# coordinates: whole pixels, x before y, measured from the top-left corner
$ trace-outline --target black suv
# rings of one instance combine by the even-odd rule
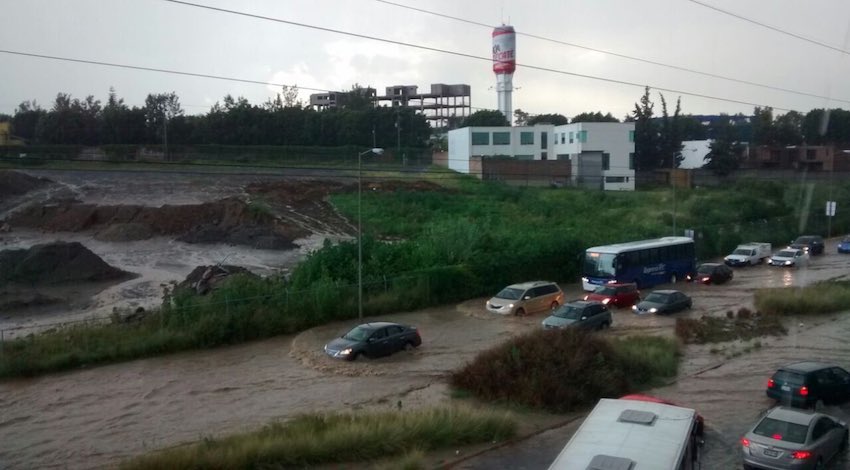
[[[790,248],[801,249],[805,250],[811,255],[819,255],[824,253],[824,241],[822,237],[818,235],[803,235],[805,236],[800,236],[790,244]]]
[[[840,367],[830,364],[815,362],[799,362],[779,368],[768,381],[766,392],[767,396],[777,400],[783,405],[788,405],[802,407],[811,407],[820,401],[825,404],[840,403],[850,398],[850,373]]]

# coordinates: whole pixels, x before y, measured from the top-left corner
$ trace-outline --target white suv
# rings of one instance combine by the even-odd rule
[[[485,303],[488,312],[505,315],[516,315],[520,316],[554,309],[563,303],[563,292],[556,283],[545,281],[535,281],[511,285],[505,288]]]

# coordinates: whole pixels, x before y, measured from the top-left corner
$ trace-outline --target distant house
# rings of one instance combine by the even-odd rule
[[[539,170],[546,167],[559,171],[552,180],[565,179],[567,183],[578,186],[608,190],[634,190],[634,123],[612,123],[590,122],[556,126],[547,124],[517,127],[468,127],[450,131],[448,137],[448,167],[456,171],[490,179],[494,176],[487,168],[490,160],[525,162],[526,175],[512,174],[513,179],[520,179],[525,176],[527,182],[533,176],[538,180],[546,178]],[[521,168],[513,164],[512,171],[516,172]],[[554,161],[561,164],[545,163]]]

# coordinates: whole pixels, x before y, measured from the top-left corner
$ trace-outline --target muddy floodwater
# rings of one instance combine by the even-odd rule
[[[271,420],[307,411],[364,408],[408,408],[438,404],[447,399],[446,373],[473,357],[475,353],[516,333],[539,327],[540,317],[519,318],[492,316],[483,311],[484,299],[475,299],[456,305],[382,317],[420,326],[424,344],[412,353],[400,353],[389,358],[348,363],[332,360],[321,353],[321,345],[356,322],[346,322],[322,326],[291,337],[281,337],[238,346],[159,357],[24,380],[0,382],[0,460],[5,468],[85,468],[109,465],[136,454],[206,436],[255,428]],[[781,338],[762,338],[762,348],[731,357],[736,345],[719,345],[725,352],[711,352],[708,346],[687,347],[678,382],[650,392],[700,410],[708,425],[703,468],[736,468],[738,438],[761,412],[772,405],[764,395],[764,384],[775,366],[807,357],[850,365],[850,315],[788,318],[789,336]],[[830,246],[827,255],[815,259],[809,269],[791,270],[761,266],[737,270],[734,281],[724,286],[679,285],[694,297],[694,309],[681,315],[723,314],[729,309],[752,304],[752,290],[765,285],[792,288],[815,281],[847,275],[850,257],[838,256]],[[489,453],[463,463],[461,468],[492,468],[495,460],[511,468],[546,468],[572,432],[570,426],[547,432],[513,447]],[[674,317],[637,316],[618,310],[610,334],[653,333],[672,334]],[[576,286],[566,286],[568,298],[580,295]],[[846,406],[833,410],[844,418],[850,418]]]

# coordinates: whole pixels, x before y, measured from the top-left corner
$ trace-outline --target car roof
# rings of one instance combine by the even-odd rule
[[[630,283],[609,283],[598,286],[600,287],[613,287],[636,286],[636,284],[632,282],[628,282]]]
[[[807,373],[827,368],[836,367],[835,365],[813,361],[803,361],[794,363],[783,366],[778,369],[780,370]]]
[[[808,240],[806,239],[816,240],[822,238],[820,235],[802,235],[798,237],[797,240]]]
[[[654,293],[665,294],[669,295],[670,294],[679,292],[680,291],[669,289],[664,289],[660,290],[656,290],[651,293]]]
[[[767,417],[785,422],[807,426],[820,414],[810,410],[804,410],[780,406],[769,410],[765,417]]]
[[[564,305],[567,305],[582,308],[583,308],[590,305],[598,304],[602,304],[601,302],[594,300],[574,300]]]
[[[530,281],[526,282],[514,284],[507,286],[507,288],[527,289],[530,288],[545,285],[555,284],[554,282],[546,281]]]
[[[701,267],[714,267],[721,266],[723,265],[719,263],[715,263],[711,262],[712,263],[703,263],[698,266]]]
[[[388,326],[405,326],[399,323],[391,322],[379,321],[377,322],[371,322],[358,325],[363,328],[371,329],[375,329],[382,328]]]

